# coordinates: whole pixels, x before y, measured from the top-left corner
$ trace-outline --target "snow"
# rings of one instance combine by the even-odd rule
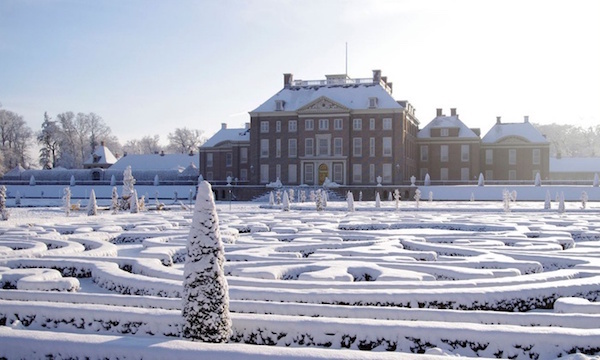
[[[482,139],[482,143],[497,143],[508,137],[518,137],[524,139],[528,142],[532,143],[549,144],[548,140],[544,136],[541,132],[534,127],[530,122],[523,122],[521,123],[496,123],[486,134]]]
[[[431,128],[459,128],[458,138],[470,138],[479,139],[479,136],[476,134],[469,128],[456,116],[438,116],[430,122],[422,129],[418,132],[417,137],[420,139],[427,138],[431,138]]]
[[[573,157],[553,158],[551,157],[549,161],[549,167],[551,172],[556,173],[572,173],[570,172],[589,173],[600,172],[600,158],[594,157],[589,157],[585,158],[579,157]]]
[[[109,169],[124,171],[129,165],[134,170],[177,170],[182,171],[190,165],[191,162],[197,169],[199,160],[198,155],[191,156],[187,154],[129,154],[118,159]]]
[[[243,128],[222,128],[216,133],[201,146],[203,148],[208,148],[217,146],[225,142],[250,142],[250,133],[249,129]]]
[[[10,219],[0,222],[0,336],[0,358],[174,358],[383,359],[430,359],[446,356],[494,358],[591,359],[600,353],[599,307],[600,271],[600,202],[594,187],[585,188],[591,196],[585,209],[579,201],[565,203],[565,213],[543,207],[549,187],[532,185],[518,189],[518,200],[510,203],[510,212],[504,212],[501,195],[487,201],[423,201],[417,210],[413,201],[380,201],[355,201],[351,212],[347,201],[329,201],[321,212],[314,203],[289,202],[290,211],[282,211],[282,206],[257,203],[217,203],[215,216],[199,215],[203,205],[192,206],[188,211],[171,205],[168,210],[113,214],[100,206],[96,216],[87,216],[85,211],[73,211],[66,217],[62,208],[9,208]],[[224,268],[229,288],[232,334],[228,344],[211,344],[181,339],[183,319],[181,313],[186,241],[197,220],[204,223],[217,219],[221,235],[232,239],[223,245],[226,261]],[[437,197],[463,197],[463,190],[431,187]],[[545,195],[538,201],[524,201],[540,187]],[[564,188],[565,197],[582,190]]]

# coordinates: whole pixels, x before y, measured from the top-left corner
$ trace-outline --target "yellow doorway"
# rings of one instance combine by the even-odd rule
[[[318,169],[318,173],[319,177],[318,181],[319,185],[322,185],[327,177],[329,176],[328,166],[325,164],[321,164]]]

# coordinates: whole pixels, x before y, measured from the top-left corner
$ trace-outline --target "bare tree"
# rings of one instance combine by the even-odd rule
[[[3,160],[0,171],[10,169],[20,164],[25,167],[29,167],[30,158],[28,154],[28,150],[31,144],[33,133],[21,116],[11,111],[0,109],[0,153],[2,153]]]
[[[206,140],[203,136],[203,131],[199,130],[189,129],[185,127],[183,128],[176,128],[174,132],[168,134],[169,143],[168,147],[172,152],[177,153],[184,153],[197,152],[199,146],[203,144]]]
[[[160,138],[158,134],[153,136],[145,136],[140,139],[132,139],[127,141],[123,147],[123,151],[127,152],[129,154],[153,154],[161,152],[163,148],[160,144]]]

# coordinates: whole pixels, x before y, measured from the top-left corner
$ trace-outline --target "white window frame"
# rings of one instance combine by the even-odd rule
[[[343,183],[343,164],[339,163],[334,163],[333,166],[333,181],[339,184]]]
[[[461,170],[461,181],[469,181],[470,179],[470,169],[467,167],[462,167]]]
[[[494,180],[493,177],[493,170],[486,170],[484,176],[485,180],[487,181]]]
[[[392,138],[390,137],[383,137],[382,140],[382,153],[383,157],[391,157],[393,153],[392,144]]]
[[[334,119],[334,130],[343,130],[343,119],[339,118],[335,118],[337,119]]]
[[[314,164],[310,163],[306,163],[304,166],[304,182],[308,184],[313,184],[314,182]]]
[[[421,145],[420,148],[420,160],[424,162],[429,161],[429,153],[428,149],[429,149],[428,145]]]
[[[493,149],[486,149],[485,156],[485,161],[486,165],[493,165],[493,158],[494,153]]]
[[[306,131],[310,131],[314,130],[314,119],[306,119],[304,123],[305,123],[305,129]]]
[[[225,155],[225,166],[228,167],[232,167],[233,163],[233,156],[232,152],[226,152]]]
[[[280,133],[281,131],[281,122],[282,121],[278,120],[276,122],[276,127],[275,131],[276,133]]]
[[[261,139],[260,142],[260,157],[263,158],[269,158],[269,139]]]
[[[517,153],[516,149],[509,149],[508,152],[508,159],[509,165],[516,165],[517,161]]]
[[[276,151],[275,156],[276,158],[280,158],[281,156],[281,139],[276,139]]]
[[[449,146],[447,145],[440,145],[440,162],[448,162],[449,160]]]
[[[369,108],[377,108],[378,106],[378,98],[376,97],[370,97],[369,100]]]
[[[295,120],[289,120],[288,123],[288,132],[297,132],[297,121]]]
[[[362,157],[362,138],[360,137],[355,137],[357,138],[353,138],[353,156],[356,157]]]
[[[392,119],[390,118],[384,118],[383,120],[382,129],[385,130],[391,130],[393,129],[392,124]]]
[[[275,179],[277,179],[281,180],[281,164],[276,164],[275,171]]]
[[[329,119],[319,119],[319,130],[329,130]]]
[[[375,164],[369,164],[369,183],[374,184],[376,180],[375,171]]]
[[[324,134],[326,135],[317,135],[316,140],[316,156],[330,156],[331,152],[331,139],[329,134]],[[321,148],[323,144],[326,144],[326,149],[325,147]],[[325,150],[327,151],[322,151]]]
[[[382,183],[387,184],[393,183],[392,182],[392,164],[390,163],[386,163],[382,164]]]
[[[358,118],[354,118],[356,119],[353,119],[353,130],[356,131],[362,131],[362,119]]]
[[[362,165],[360,164],[353,164],[353,172],[352,176],[353,180],[353,183],[362,183]]]
[[[440,168],[440,180],[443,181],[448,181],[449,175],[449,173],[448,168]]]
[[[214,160],[213,153],[207,153],[206,156],[206,167],[213,167]]]
[[[288,183],[293,184],[297,183],[297,165],[295,164],[288,164]]]
[[[269,181],[269,165],[267,164],[261,164],[260,167],[260,182],[263,183],[268,183]]]
[[[541,161],[541,150],[539,149],[533,149],[532,152],[532,164],[535,165],[540,165]]]
[[[261,121],[260,124],[260,132],[263,133],[269,133],[269,121]]]
[[[443,137],[448,137],[449,135],[449,129],[447,128],[441,128],[440,131],[440,136]]]
[[[244,168],[245,169],[240,169],[240,181],[247,181],[248,179],[248,170]]]
[[[288,139],[288,158],[296,158],[297,156],[297,139],[295,138],[290,138],[292,139]]]
[[[312,138],[306,138],[305,141],[305,156],[314,156],[314,139]]]
[[[248,161],[248,148],[244,147],[240,148],[240,163],[243,164],[247,163]]]
[[[369,123],[369,129],[371,130],[375,130],[376,128],[376,122],[375,118],[370,118]]]
[[[338,138],[334,138],[334,156],[342,156],[343,154],[343,138],[337,137]]]
[[[371,157],[375,157],[376,141],[375,143],[376,139],[374,137],[370,137],[372,138],[369,138],[369,156]]]
[[[461,161],[464,162],[469,162],[470,160],[470,145],[468,144],[461,144]]]

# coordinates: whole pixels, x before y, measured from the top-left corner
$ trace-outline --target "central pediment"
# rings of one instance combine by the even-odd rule
[[[323,96],[301,107],[298,112],[318,113],[319,112],[338,112],[340,111],[347,112],[351,110],[344,106],[339,103],[328,98]]]
[[[517,136],[511,135],[513,136],[509,136],[499,139],[496,144],[511,145],[519,145],[528,144],[529,142],[524,138]]]

